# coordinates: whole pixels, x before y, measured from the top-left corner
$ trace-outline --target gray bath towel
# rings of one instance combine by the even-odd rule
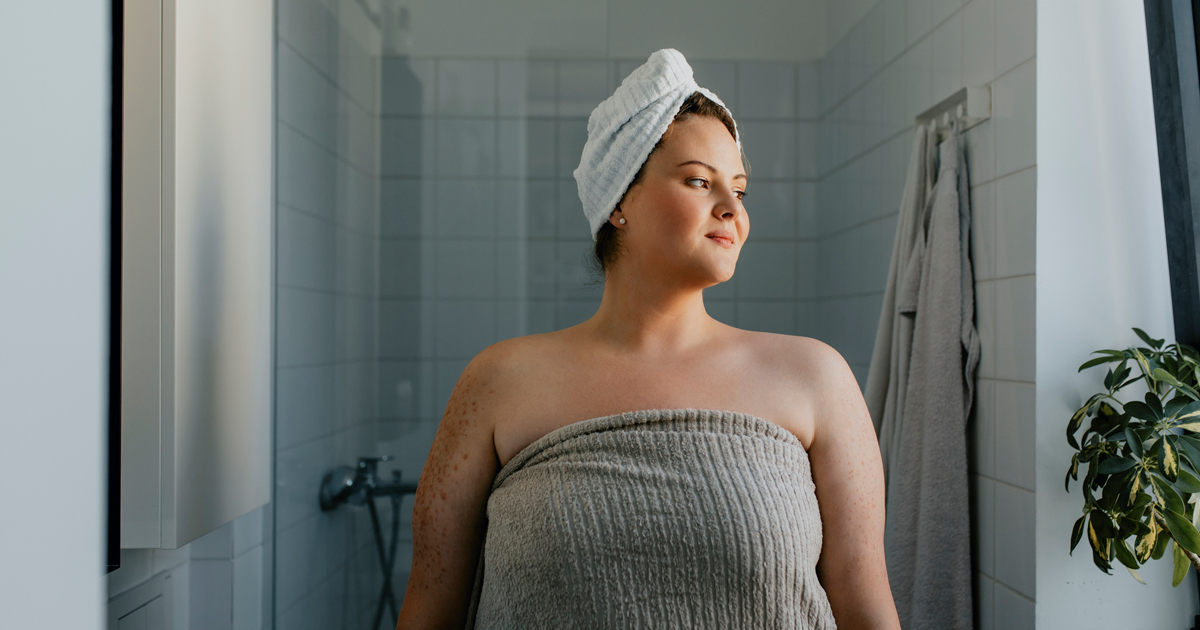
[[[970,212],[965,167],[958,135],[952,134],[938,146],[932,129],[919,126],[897,229],[897,235],[865,398],[879,435],[887,482],[885,541],[889,580],[902,627],[906,630],[965,630],[972,627],[972,579],[968,485],[966,423],[972,404],[974,379],[981,347],[974,323],[973,275],[969,255]]]
[[[599,628],[716,629],[763,628],[830,629],[836,628],[825,592],[814,570],[821,551],[822,527],[807,454],[797,437],[774,423],[743,413],[688,408],[630,412],[585,420],[554,430],[520,452],[498,472],[487,506],[488,526],[471,601],[467,628]]]

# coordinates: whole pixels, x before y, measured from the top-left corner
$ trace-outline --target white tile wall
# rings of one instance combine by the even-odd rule
[[[495,61],[459,61],[438,66],[430,60],[379,58],[378,39],[358,5],[347,3],[334,7],[317,0],[292,0],[279,5],[279,118],[277,371],[275,504],[258,522],[258,545],[253,545],[254,522],[234,529],[226,539],[208,541],[197,553],[215,556],[192,577],[229,573],[235,583],[257,577],[268,584],[265,600],[235,589],[225,603],[232,625],[203,627],[261,628],[301,619],[297,627],[349,627],[376,595],[353,579],[370,566],[359,550],[372,544],[363,514],[348,509],[322,514],[313,500],[321,477],[330,468],[376,453],[380,351],[411,352],[412,340],[378,334],[380,318],[403,324],[415,316],[380,298],[412,299],[424,280],[418,239],[440,228],[455,230],[452,214],[444,227],[423,220],[439,191],[420,179],[436,170],[469,174],[494,168],[495,130],[470,125],[469,116],[494,116],[497,105],[495,97],[479,98],[480,84],[497,82]],[[436,111],[459,115],[463,124],[439,127],[424,114]],[[486,189],[468,187],[456,191],[488,208]],[[395,210],[381,215],[381,202]],[[381,241],[381,231],[398,240]],[[394,176],[381,186],[380,174]]]
[[[999,76],[993,84],[993,123],[995,127],[995,165],[997,178],[1032,166],[1036,160],[1035,89],[1035,60],[1030,59],[1005,74]]]
[[[979,628],[1031,628],[1033,624],[1034,338],[1034,234],[1036,221],[1034,0],[882,0],[818,63],[820,119],[816,131],[814,214],[800,213],[798,231],[813,239],[814,260],[806,265],[813,277],[814,335],[840,350],[863,383],[868,368],[910,151],[914,116],[966,85],[991,85],[993,92],[993,118],[967,132],[965,142],[973,210],[971,245],[975,276],[976,322],[982,349],[976,384],[976,404],[968,429],[971,468],[973,548],[977,563],[976,612]]]
[[[441,60],[437,65],[437,110],[440,115],[491,116],[496,115],[497,101],[497,62],[493,60]]]
[[[168,574],[175,589],[173,596],[174,617],[167,621],[171,630],[236,630],[270,628],[269,621],[264,612],[269,607],[270,575],[262,569],[269,524],[264,518],[272,507],[264,506],[177,550],[126,549],[121,551],[121,568],[109,574],[107,580],[109,606],[135,592],[136,588]]]

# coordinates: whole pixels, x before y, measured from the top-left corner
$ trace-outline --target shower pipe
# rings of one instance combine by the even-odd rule
[[[320,506],[323,511],[332,511],[344,502],[353,505],[366,504],[369,510],[380,566],[383,573],[383,582],[371,630],[378,630],[385,606],[390,609],[393,619],[393,628],[398,618],[398,610],[392,585],[392,575],[397,553],[401,502],[404,495],[416,493],[417,483],[401,483],[401,471],[394,469],[391,482],[378,481],[377,467],[379,462],[392,460],[390,456],[360,457],[356,467],[339,466],[326,473],[321,482],[319,493]],[[375,502],[375,497],[390,496],[392,507],[391,536],[390,542],[385,542]]]

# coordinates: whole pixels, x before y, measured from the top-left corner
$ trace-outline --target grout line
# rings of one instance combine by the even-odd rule
[[[287,128],[299,136],[310,142],[318,148],[355,171],[369,178],[376,178],[382,176],[382,173],[372,173],[364,169],[360,166],[350,161],[348,157],[342,155],[334,148],[327,147],[321,142],[288,120],[277,116],[276,120],[278,124]]]
[[[301,52],[299,48],[288,40],[283,38],[278,38],[280,42],[290,49],[316,73],[334,88],[335,92],[343,94],[346,98],[365,112],[379,114],[379,112],[373,112],[353,95],[348,92],[344,88],[338,81],[331,77],[306,55]]]
[[[279,201],[277,198],[277,206],[324,223],[333,228],[361,236],[371,238],[375,238],[375,236],[367,232],[362,231],[348,225],[336,221],[328,217],[296,206],[286,201]]]
[[[943,25],[950,21],[966,7],[965,2],[940,22],[931,26],[929,30],[919,38],[899,51],[892,59],[883,61],[879,68],[858,85],[852,89],[840,100],[833,103],[827,111],[820,114],[822,118],[827,114],[849,101],[853,96],[884,71],[913,49],[920,45],[925,39],[930,38],[935,31]],[[839,43],[844,40],[856,27],[864,22],[866,15],[854,24]],[[886,17],[881,15],[881,29],[886,29],[886,24],[882,21]],[[829,53],[816,62],[819,63],[829,57]],[[883,7],[883,3],[877,3],[875,7]],[[830,51],[837,47],[836,43]]]
[[[1003,582],[999,578],[992,576],[987,576],[995,582],[995,584],[1004,588],[1013,594],[1031,603],[1036,605],[1036,600],[1025,595],[1017,590],[1013,587]]]
[[[823,174],[818,173],[818,181],[822,180],[833,175],[849,166],[902,135],[913,131],[913,127],[909,126],[900,129],[873,145],[855,154],[841,163],[835,165]],[[1036,55],[1019,63],[1002,74],[996,76],[986,85],[994,86],[995,82],[1009,75],[1030,61],[1036,59]],[[831,111],[822,116],[821,122],[824,122],[826,117],[834,112]],[[981,124],[990,124],[995,117],[994,116]],[[859,86],[860,90],[866,83]],[[972,182],[972,187],[976,184]]]

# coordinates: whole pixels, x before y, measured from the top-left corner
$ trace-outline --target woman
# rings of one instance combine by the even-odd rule
[[[605,279],[601,304],[593,318],[564,330],[506,340],[486,348],[467,365],[450,399],[422,474],[413,510],[414,557],[398,629],[465,627],[899,628],[885,568],[883,473],[874,430],[856,379],[839,352],[811,338],[739,330],[712,319],[705,311],[702,290],[731,278],[750,227],[742,201],[748,185],[736,123],[716,95],[696,85],[683,55],[669,48],[657,52],[592,113],[582,163],[575,173]]]

